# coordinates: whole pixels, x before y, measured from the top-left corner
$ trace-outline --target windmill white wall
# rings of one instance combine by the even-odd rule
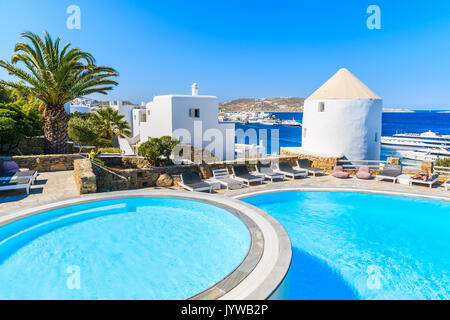
[[[380,160],[380,146],[382,111],[382,100],[346,69],[341,69],[327,82],[305,101],[304,108],[302,130],[302,150],[312,153],[327,155],[343,154],[348,160]]]

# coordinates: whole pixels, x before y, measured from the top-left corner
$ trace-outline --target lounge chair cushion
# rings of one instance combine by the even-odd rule
[[[299,159],[298,158],[297,163],[300,168],[304,168],[306,169],[310,167],[310,161],[307,159]]]
[[[415,182],[428,182],[433,181],[439,178],[439,175],[437,174],[433,174],[431,178],[429,176],[426,181],[422,180],[424,179],[418,178],[415,179],[411,177],[411,180]]]
[[[402,173],[402,166],[400,165],[395,165],[387,164],[383,169],[382,173],[380,173],[381,176],[396,177],[400,176]]]
[[[237,176],[241,177],[250,174],[246,166],[244,165],[233,166],[234,174]]]
[[[184,172],[186,173],[182,173],[182,180],[185,185],[191,185],[199,183],[203,183],[198,173],[194,172]]]
[[[10,172],[9,173],[3,172],[0,173],[0,178],[4,178],[23,177],[31,177],[35,175],[36,171],[32,170],[27,170],[29,171]]]
[[[280,171],[297,174],[304,173],[305,171],[296,170],[293,168],[292,167],[288,161],[281,161],[278,166],[279,166]]]
[[[258,164],[257,167],[258,171],[266,176],[271,177],[277,177],[282,175],[279,173],[274,172],[268,164]]]
[[[19,178],[13,181],[8,180],[4,180],[0,179],[0,187],[10,186],[19,185],[23,185],[28,184],[30,183],[30,179],[29,177],[25,177],[23,178]]]

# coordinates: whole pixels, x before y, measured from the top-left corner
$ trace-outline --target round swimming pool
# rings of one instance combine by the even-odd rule
[[[166,198],[127,198],[91,202],[69,206],[48,211],[15,221],[0,228],[0,299],[186,299],[208,288],[224,278],[239,266],[249,251],[250,237],[247,227],[238,217],[226,210],[208,203],[184,199]]]
[[[241,200],[260,208],[271,215],[281,223],[288,233],[292,242],[293,256],[290,270],[288,299],[450,299],[450,251],[448,247],[450,243],[450,202],[401,196],[348,192],[306,191],[291,191],[259,195]]]

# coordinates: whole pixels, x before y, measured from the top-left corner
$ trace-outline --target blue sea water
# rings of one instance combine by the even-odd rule
[[[382,122],[382,136],[390,136],[396,133],[421,133],[430,130],[439,134],[450,135],[450,113],[440,113],[437,111],[417,111],[414,113],[383,113]],[[270,129],[279,129],[279,147],[296,147],[301,146],[301,138],[302,132],[301,127],[285,127],[280,125],[268,126],[257,124],[250,124],[244,125],[238,122],[235,129],[255,129],[258,136],[256,141],[251,143],[259,143],[259,129],[266,129],[268,132],[268,154],[279,153],[279,148],[272,148],[270,139],[271,135]],[[285,120],[294,119],[302,123],[303,113],[273,113],[277,118]],[[382,148],[381,156],[383,161],[391,154],[393,149]],[[247,137],[246,143],[250,142]]]
[[[312,191],[314,192],[283,192],[252,197],[242,200],[266,211],[282,224],[288,233],[292,243],[293,255],[289,279],[288,299],[450,299],[450,251],[448,247],[450,240],[450,202],[406,197],[361,193]]]
[[[185,299],[204,290],[219,281],[236,268],[246,256],[250,243],[250,237],[246,226],[232,214],[225,210],[209,204],[188,200],[161,198],[138,198],[102,201],[78,205],[46,212],[13,223],[0,228],[0,299]]]

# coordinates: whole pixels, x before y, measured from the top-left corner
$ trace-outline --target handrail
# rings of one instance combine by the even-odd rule
[[[373,163],[387,163],[387,161],[375,160],[338,160],[338,162],[356,162]]]

